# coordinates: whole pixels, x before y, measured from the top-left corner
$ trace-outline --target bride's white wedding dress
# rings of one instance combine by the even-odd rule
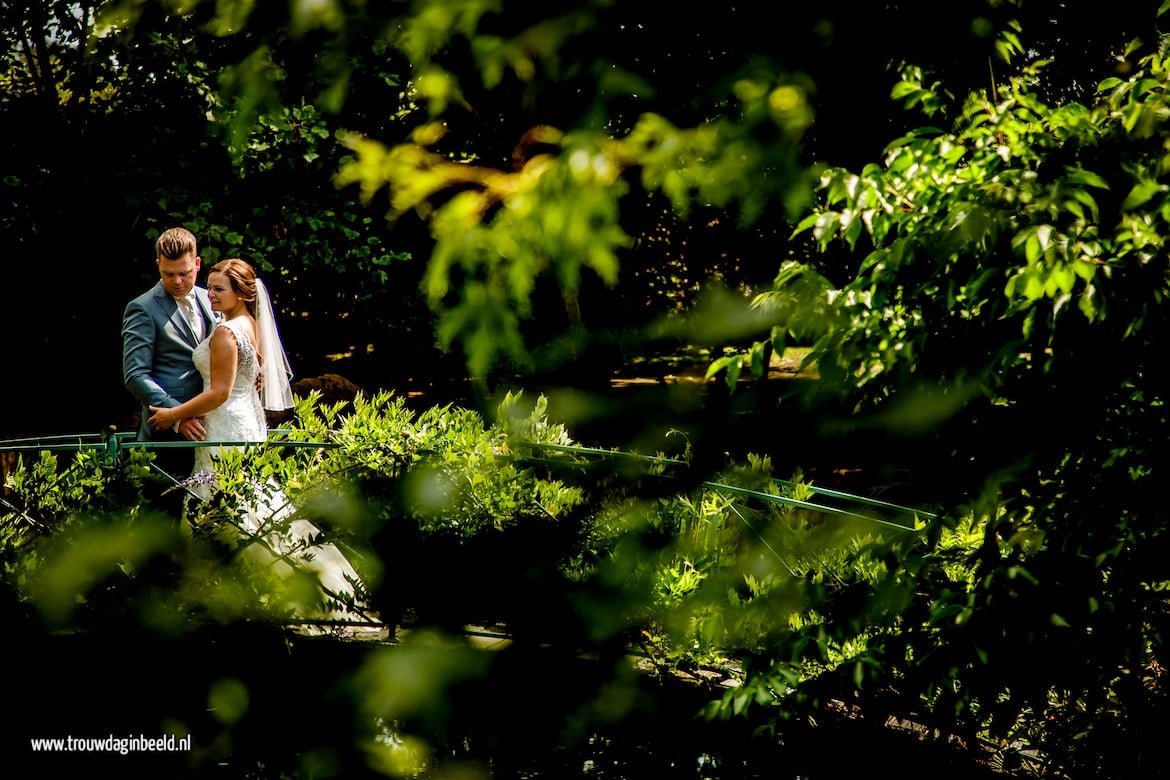
[[[290,573],[292,565],[301,566],[316,574],[323,592],[326,613],[318,618],[341,623],[378,623],[372,614],[362,610],[356,599],[354,583],[360,582],[357,572],[335,545],[316,541],[322,532],[309,521],[292,517],[294,508],[277,484],[258,486],[256,505],[239,518],[243,532],[256,540],[246,548],[253,560],[277,567],[284,574]],[[217,323],[216,328],[229,328],[234,335],[238,350],[237,372],[229,398],[220,406],[205,415],[204,422],[208,442],[264,443],[267,438],[266,418],[256,386],[256,378],[260,368],[257,351],[245,334],[242,320],[228,320]],[[192,489],[203,501],[209,501],[214,489],[214,477],[221,446],[196,447]],[[205,390],[210,384],[210,334],[193,351],[194,364],[203,379]]]

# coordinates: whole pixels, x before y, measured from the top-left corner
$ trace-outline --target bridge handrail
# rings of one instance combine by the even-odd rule
[[[870,515],[864,515],[835,507],[714,482],[702,481],[705,487],[731,492],[768,501],[826,513],[869,520],[906,529],[904,525],[880,520]],[[936,514],[925,509],[903,505],[834,489],[808,484],[802,486],[811,494],[841,499],[856,504],[908,516],[914,516],[929,520],[938,518]],[[547,443],[529,443],[533,449],[609,458],[620,458],[664,465],[686,467],[686,461],[673,458],[597,448]],[[772,477],[771,483],[783,487],[796,487],[794,482]]]
[[[63,434],[39,437],[27,437],[0,441],[0,452],[26,452],[47,451],[76,452],[88,450],[103,450],[112,458],[117,458],[122,450],[137,449],[178,449],[217,446],[274,446],[294,448],[303,447],[333,448],[339,445],[331,442],[299,441],[280,439],[292,431],[288,429],[271,429],[265,441],[190,441],[186,440],[148,441],[139,441],[133,432]]]
[[[296,441],[280,438],[289,435],[291,429],[270,429],[266,441],[138,441],[134,432],[115,432],[53,435],[0,441],[0,452],[103,450],[110,459],[117,459],[123,450],[185,448],[216,446],[268,446],[298,448],[308,447],[331,448],[340,446],[336,442]],[[854,517],[909,530],[908,526],[841,508],[710,481],[702,481],[703,486],[773,503],[778,503],[834,515]],[[529,442],[531,449],[595,457],[629,459],[672,466],[686,466],[686,461],[666,457],[584,446]],[[900,505],[864,496],[817,486],[805,485],[810,494],[831,497],[901,515],[931,520],[938,516],[924,509]],[[557,461],[528,457],[519,459],[551,465],[567,465]],[[778,486],[794,486],[790,481],[775,478],[771,481]],[[167,474],[177,485],[181,482],[173,476]],[[47,440],[60,443],[46,444]]]

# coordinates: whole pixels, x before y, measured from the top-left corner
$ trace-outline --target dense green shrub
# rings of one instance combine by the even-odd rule
[[[905,561],[918,559],[916,574],[946,579],[959,595],[972,585],[967,552],[979,534],[942,532],[943,549],[927,552],[924,520],[890,510],[870,516],[817,503],[810,485],[775,479],[767,459],[753,457],[699,482],[685,475],[685,460],[579,448],[547,415],[544,398],[506,397],[492,423],[465,409],[447,406],[414,413],[397,397],[383,392],[342,406],[321,404],[315,395],[299,400],[294,421],[273,435],[268,445],[223,453],[216,497],[208,503],[192,501],[181,523],[147,499],[163,480],[147,468],[151,456],[130,448],[116,461],[103,455],[31,458],[12,474],[2,520],[6,585],[48,631],[107,636],[116,631],[199,644],[207,635],[229,637],[248,626],[278,632],[312,596],[304,578],[277,580],[245,564],[239,532],[226,533],[272,484],[348,553],[367,582],[371,603],[398,632],[398,642],[352,658],[343,668],[364,684],[344,695],[377,766],[436,770],[448,760],[505,761],[490,737],[517,727],[467,703],[471,690],[499,697],[531,673],[592,680],[591,687],[541,705],[546,729],[580,720],[563,748],[580,749],[587,736],[638,714],[642,677],[683,680],[698,694],[687,717],[696,718],[705,701],[710,722],[776,729],[795,712],[830,699],[848,701],[853,686],[869,676],[873,646],[909,629],[916,595]],[[238,734],[249,717],[209,726],[190,712],[166,711],[179,722]],[[471,631],[499,632],[508,638],[503,649],[486,650],[467,640]],[[233,759],[241,767],[251,760],[246,749]]]

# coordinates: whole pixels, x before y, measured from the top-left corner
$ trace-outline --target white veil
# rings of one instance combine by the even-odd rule
[[[294,405],[290,382],[292,371],[279,335],[269,294],[263,282],[257,277],[256,315],[263,379],[260,395],[263,408],[269,411],[281,411],[291,409]]]

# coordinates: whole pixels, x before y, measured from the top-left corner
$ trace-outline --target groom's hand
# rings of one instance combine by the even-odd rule
[[[179,424],[179,432],[186,438],[191,441],[201,441],[206,440],[206,431],[203,425],[202,418],[194,417],[182,419]]]

